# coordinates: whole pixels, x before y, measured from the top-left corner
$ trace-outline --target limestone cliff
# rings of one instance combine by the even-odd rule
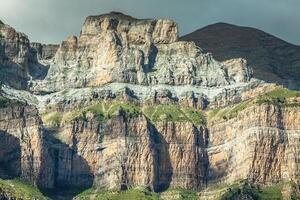
[[[299,184],[298,156],[300,112],[300,91],[293,91],[253,78],[253,70],[246,59],[240,58],[218,61],[209,53],[205,53],[192,42],[178,41],[178,26],[173,20],[161,19],[156,20],[148,19],[141,20],[119,13],[112,13],[88,17],[84,23],[80,35],[69,37],[59,45],[48,45],[30,42],[25,34],[17,32],[9,26],[0,22],[0,178],[7,179],[18,177],[38,187],[46,193],[59,193],[53,198],[58,199],[67,194],[66,190],[75,188],[79,191],[93,187],[97,192],[103,189],[122,190],[141,187],[148,191],[163,192],[161,199],[169,199],[188,190],[196,190],[189,195],[195,197],[217,199],[232,185],[242,187],[239,181],[244,181],[246,188],[264,187],[289,182]],[[282,194],[288,193],[288,188],[282,188]],[[247,190],[239,188],[239,192]],[[0,184],[0,199],[2,194]]]
[[[76,149],[76,151],[86,162],[89,167],[85,168],[76,161],[76,156],[68,164],[63,160],[70,156],[61,154],[59,156],[58,165],[62,167],[59,171],[59,174],[66,176],[61,178],[61,182],[81,186],[87,183],[92,184],[92,178],[95,178],[94,184],[98,187],[117,188],[121,188],[125,189],[135,186],[144,186],[152,189],[156,191],[160,191],[170,187],[178,187],[199,188],[204,183],[205,177],[205,164],[204,139],[205,135],[203,129],[199,130],[190,123],[159,123],[156,127],[143,116],[127,119],[122,116],[118,116],[100,125],[95,119],[85,122],[77,121],[70,125],[65,126],[62,130],[58,132],[58,136],[72,149]],[[72,169],[72,174],[68,175],[64,169]],[[72,180],[65,180],[64,177],[75,178]]]
[[[255,105],[245,109],[234,118],[229,120],[213,121],[208,125],[209,135],[209,147],[207,150],[210,163],[209,176],[211,180],[217,180],[228,183],[241,179],[247,179],[262,184],[270,184],[282,181],[289,181],[291,180],[298,181],[298,167],[299,163],[297,162],[298,150],[297,151],[298,142],[300,113],[298,107],[281,107],[264,104],[260,106]]]
[[[0,105],[0,163],[1,163],[0,167],[3,172],[2,176],[15,177],[20,177],[34,185],[37,185],[41,187],[49,188],[53,187],[53,182],[51,178],[52,169],[47,165],[51,162],[49,156],[41,119],[36,108],[14,100],[10,100],[0,96],[1,107]]]
[[[223,86],[238,82],[247,82],[251,76],[247,67],[244,63],[236,62],[233,70],[231,64],[221,63],[213,59],[212,55],[202,53],[200,49],[191,42],[177,42],[178,34],[177,24],[170,20],[140,20],[118,13],[111,13],[105,15],[95,16],[91,16],[86,19],[79,37],[72,36],[62,43],[58,49],[52,62],[49,62],[50,66],[49,72],[43,81],[33,81],[30,90],[37,92],[41,91],[46,92],[58,91],[63,88],[76,88],[101,86],[113,82],[126,83],[142,85],[156,85],[160,84],[175,85],[195,85],[207,87],[218,86]],[[235,74],[230,71],[239,69],[246,73]]]

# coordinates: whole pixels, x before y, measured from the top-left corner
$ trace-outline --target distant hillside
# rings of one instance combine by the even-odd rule
[[[255,77],[263,80],[275,82],[292,82],[292,80],[299,82],[300,80],[300,46],[297,46],[284,41],[260,30],[254,28],[244,27],[223,23],[215,23],[217,24],[210,25],[184,36],[180,38],[180,40],[193,41],[206,52],[211,52],[217,60],[222,61],[238,57],[245,58],[253,69]]]

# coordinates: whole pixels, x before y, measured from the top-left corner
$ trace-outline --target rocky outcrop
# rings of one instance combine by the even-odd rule
[[[209,179],[228,183],[232,183],[237,180],[248,179],[256,183],[263,184],[269,184],[276,183],[281,181],[298,180],[298,147],[298,142],[300,113],[298,107],[292,108],[286,108],[269,105],[263,105],[259,106],[252,106],[239,113],[237,117],[227,121],[225,120],[216,122],[212,122],[208,125],[209,135],[209,147],[207,150],[210,163],[209,172]]]
[[[127,83],[141,85],[156,85],[160,84],[175,85],[194,85],[206,87],[214,87],[249,81],[251,75],[247,70],[246,62],[242,62],[225,66],[226,63],[217,62],[210,54],[205,54],[191,42],[177,42],[178,34],[177,26],[173,21],[167,20],[141,20],[130,17],[120,13],[111,13],[106,15],[91,16],[86,19],[79,37],[72,36],[62,43],[55,54],[54,61],[49,63],[50,65],[49,72],[43,81],[32,81],[31,90],[35,92],[51,92],[67,88],[77,88],[102,86],[112,82]],[[244,71],[244,73],[235,73],[238,71]]]
[[[28,64],[31,58],[30,45],[29,41],[26,35],[22,33],[17,32],[11,27],[5,24],[1,24],[0,27],[0,67],[1,65],[0,74],[0,80],[5,83],[14,87],[21,89],[27,89],[27,82],[28,78],[27,76],[28,68]]]
[[[53,187],[53,183],[51,177],[52,171],[50,163],[51,163],[46,143],[41,120],[39,116],[36,108],[22,104],[23,103],[11,101],[7,107],[1,107],[0,111],[0,158],[1,168],[8,171],[12,177],[19,177],[35,185],[45,188]]]
[[[124,189],[142,186],[154,191],[163,191],[169,188],[184,188],[202,191],[205,187],[221,183],[232,184],[241,179],[257,184],[268,185],[283,181],[299,181],[298,159],[299,133],[299,93],[281,88],[271,95],[269,92],[274,90],[275,86],[252,78],[252,69],[248,65],[249,60],[235,58],[216,61],[211,53],[205,53],[192,42],[178,41],[178,27],[172,20],[142,20],[114,12],[109,14],[87,17],[79,36],[70,36],[58,46],[30,43],[25,35],[0,22],[0,171],[0,177],[7,178],[19,177],[43,189],[53,189],[57,191],[73,188],[85,189],[94,186],[95,188]],[[260,102],[256,102],[253,98],[264,97]],[[220,118],[210,117],[219,112]]]
[[[37,58],[40,60],[47,60],[52,59],[55,55],[56,52],[59,47],[59,45],[53,44],[47,44],[35,43],[31,43],[31,47],[35,50],[37,54]]]
[[[77,120],[70,124],[63,126],[57,134],[61,141],[67,145],[71,151],[66,152],[60,147],[56,146],[57,155],[56,159],[57,173],[56,182],[65,185],[81,187],[92,185],[94,180],[94,185],[100,188],[104,187],[109,188],[129,188],[135,186],[145,186],[156,191],[164,190],[169,187],[179,187],[198,188],[202,187],[205,180],[205,132],[203,128],[199,129],[190,123],[173,123],[162,122],[154,125],[143,116],[136,118],[127,118],[121,115],[101,123],[91,116],[85,121]],[[75,154],[71,152],[75,150]]]
[[[110,12],[112,13],[101,15],[88,17],[85,21],[81,31],[81,35],[97,35],[102,32],[109,31],[115,31],[119,34],[121,34],[128,37],[128,42],[132,44],[144,44],[147,42],[153,42],[156,44],[166,44],[176,42],[178,38],[178,29],[177,25],[174,21],[166,19],[153,20],[151,19],[141,20],[116,12]]]

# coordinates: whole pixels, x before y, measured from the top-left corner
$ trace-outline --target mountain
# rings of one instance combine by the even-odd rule
[[[0,26],[0,176],[0,199],[26,199],[30,193],[37,194],[31,198],[42,199],[41,195],[54,199],[244,199],[262,199],[267,195],[279,199],[297,197],[299,180],[299,153],[300,91],[294,91],[253,77],[252,71],[245,58],[231,58],[219,61],[210,53],[206,53],[192,42],[178,40],[178,26],[174,21],[166,19],[137,19],[118,12],[86,17],[79,36],[70,36],[59,45],[53,44],[48,45],[30,42],[26,35],[3,23]]]
[[[254,77],[271,82],[274,82],[287,85],[290,83],[292,88],[294,82],[300,82],[300,46],[297,46],[284,41],[260,30],[254,28],[237,26],[235,25],[223,23],[215,23],[217,24],[210,25],[195,31],[180,38],[183,41],[193,41],[205,52],[211,52],[216,60],[223,61],[234,58],[242,58],[246,59],[249,65],[254,70]]]

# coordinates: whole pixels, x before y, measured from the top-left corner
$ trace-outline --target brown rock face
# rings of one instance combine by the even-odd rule
[[[178,38],[178,28],[176,23],[170,20],[153,20],[149,19],[141,21],[130,16],[125,15],[121,13],[113,12],[112,13],[96,16],[91,16],[87,18],[82,28],[81,35],[97,35],[102,32],[107,31],[115,31],[122,34],[126,34],[128,38],[129,43],[136,44],[143,44],[148,41],[152,41],[156,44],[162,43],[163,44],[176,42]]]
[[[77,152],[78,157],[73,156],[58,148],[57,168],[58,174],[56,181],[73,186],[87,186],[86,183],[92,184],[94,178],[94,183],[97,187],[118,188],[126,188],[143,185],[156,191],[163,190],[170,187],[200,188],[203,184],[205,180],[205,162],[206,158],[205,149],[205,132],[202,128],[198,129],[190,123],[160,123],[156,125],[151,124],[145,117],[141,116],[137,118],[124,118],[121,114],[120,116],[107,121],[100,125],[94,118],[84,122],[78,121],[66,126],[58,133],[63,142],[71,149]],[[84,165],[79,159],[80,158],[85,161]]]
[[[213,180],[222,181],[229,183],[241,179],[248,179],[254,182],[262,184],[269,184],[281,181],[298,180],[298,164],[297,157],[299,153],[297,147],[299,142],[298,138],[300,117],[299,113],[299,108],[282,108],[270,105],[264,105],[260,106],[253,106],[245,110],[235,118],[228,121],[213,123],[208,126],[209,132],[209,147],[207,150],[210,163],[209,175],[209,179]]]
[[[51,177],[52,171],[51,164],[51,160],[48,154],[48,150],[44,138],[44,134],[42,130],[41,121],[36,108],[24,105],[14,105],[6,108],[0,108],[0,119],[0,161],[2,170],[8,170],[10,175],[16,177],[20,176],[23,179],[35,185],[46,188],[50,188],[53,187],[53,182]]]
[[[25,89],[27,86],[27,80],[28,64],[31,56],[30,51],[30,44],[28,39],[26,35],[22,33],[17,32],[12,28],[8,25],[2,24],[0,27],[0,65],[1,67],[0,80],[5,83],[14,87],[21,89]]]
[[[123,14],[114,12],[109,14],[87,17],[80,35],[68,37],[60,46],[30,43],[25,35],[0,22],[0,178],[8,178],[19,177],[43,189],[85,189],[93,186],[97,189],[126,189],[142,185],[154,191],[178,188],[195,189],[204,193],[208,193],[206,186],[223,183],[230,184],[246,179],[250,182],[266,185],[287,181],[299,182],[299,162],[300,126],[299,93],[281,88],[252,78],[252,70],[248,65],[248,60],[235,58],[216,61],[211,53],[205,53],[192,42],[177,41],[178,35],[177,25],[172,20],[139,20]],[[287,66],[287,73],[280,78],[295,78]],[[277,67],[271,74],[278,76],[282,70]],[[274,41],[268,36],[263,41]],[[219,119],[209,115],[221,115]],[[257,55],[266,55],[256,50]],[[292,56],[297,64],[297,56]],[[253,48],[251,39],[249,48]],[[219,194],[213,194],[214,199]]]
[[[35,50],[37,54],[37,58],[40,60],[47,60],[52,59],[55,55],[56,52],[59,47],[59,45],[49,44],[33,43],[31,43],[31,47]]]
[[[225,63],[217,62],[211,54],[203,53],[193,42],[177,41],[178,35],[178,31],[177,24],[171,20],[163,19],[158,20],[142,19],[138,19],[119,13],[111,13],[107,14],[88,17],[83,25],[81,33],[78,37],[72,36],[63,41],[55,54],[54,59],[45,61],[50,67],[47,75],[42,79],[31,81],[30,90],[34,92],[54,92],[63,89],[91,87],[100,87],[112,83],[126,83],[136,85],[160,85],[160,84],[181,86],[184,85],[189,85],[205,87],[216,87],[248,82],[251,77],[251,73],[248,73],[246,62],[229,63],[227,67]]]

